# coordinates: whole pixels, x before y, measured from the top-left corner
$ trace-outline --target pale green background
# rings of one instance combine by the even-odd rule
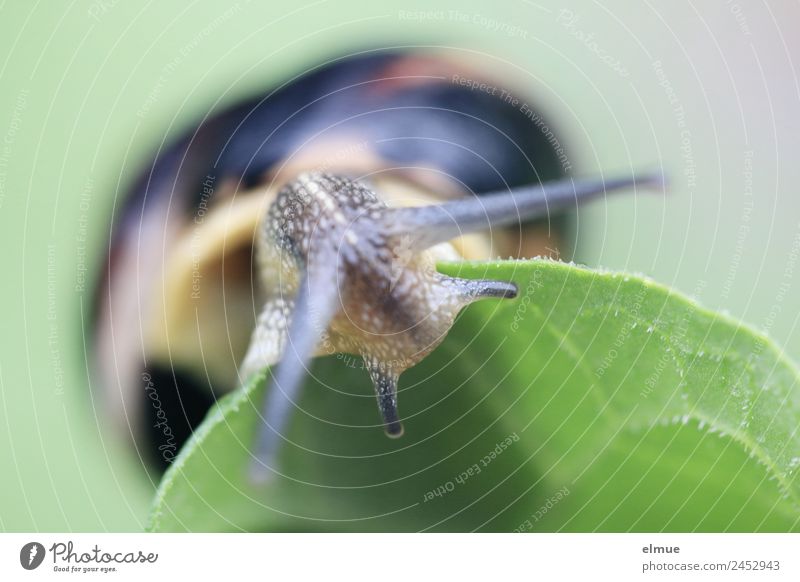
[[[578,260],[587,264],[646,273],[765,329],[797,359],[800,355],[800,333],[796,332],[800,284],[794,281],[792,245],[800,235],[800,161],[800,90],[791,57],[798,54],[800,7],[787,2],[779,7],[721,0],[700,3],[574,2],[566,4],[579,18],[570,29],[558,22],[559,10],[536,2],[436,2],[439,13],[424,21],[403,18],[399,11],[432,10],[427,2],[202,2],[184,3],[116,1],[34,2],[19,0],[0,3],[0,218],[2,295],[0,371],[0,530],[140,530],[154,486],[115,442],[100,437],[83,358],[81,314],[88,311],[91,295],[76,290],[79,256],[85,248],[90,282],[118,189],[171,128],[183,128],[221,97],[230,102],[321,58],[376,44],[440,44],[486,52],[525,70],[516,81],[536,95],[557,122],[580,173],[666,166],[674,184],[669,198],[623,198],[595,204],[579,213]],[[681,150],[681,131],[652,63],[658,60],[684,112],[691,152],[688,161]],[[753,178],[750,215],[743,174],[746,151],[752,151]],[[624,78],[601,61],[592,46],[622,64],[630,74]],[[481,23],[492,19],[523,31],[511,36]],[[683,170],[693,166],[697,184],[691,189]],[[89,241],[77,240],[83,228]]]

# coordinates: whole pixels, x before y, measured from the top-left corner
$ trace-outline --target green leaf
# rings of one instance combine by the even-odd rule
[[[466,309],[447,338],[432,355],[401,378],[399,401],[407,432],[401,440],[384,438],[370,384],[358,358],[334,356],[316,360],[279,461],[284,475],[259,488],[247,482],[247,467],[264,389],[264,378],[225,398],[211,412],[163,478],[153,507],[150,530],[455,531],[798,531],[800,515],[800,388],[797,368],[764,336],[725,316],[711,312],[671,290],[638,277],[594,271],[551,261],[442,264],[439,269],[454,275],[516,281],[521,295],[513,301],[482,301]]]

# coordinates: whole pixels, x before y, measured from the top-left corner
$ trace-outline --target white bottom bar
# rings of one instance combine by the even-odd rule
[[[323,580],[327,581],[390,580],[471,580],[490,581],[523,580],[800,580],[799,556],[800,536],[791,534],[1,534],[0,539],[0,580],[98,579],[111,580],[221,580]]]

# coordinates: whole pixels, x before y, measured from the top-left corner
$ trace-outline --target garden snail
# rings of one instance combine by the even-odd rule
[[[346,352],[362,356],[374,385],[387,435],[402,434],[396,391],[399,374],[422,359],[442,341],[460,309],[478,298],[513,298],[517,289],[508,282],[457,279],[436,272],[435,259],[484,258],[496,254],[532,255],[542,251],[548,234],[528,228],[516,242],[513,230],[500,228],[574,207],[577,201],[617,189],[661,185],[659,176],[581,181],[567,179],[541,185],[566,173],[563,145],[531,121],[530,110],[481,87],[494,87],[490,81],[463,83],[456,79],[487,79],[442,55],[417,52],[370,51],[358,56],[335,60],[260,98],[211,116],[153,161],[136,182],[112,233],[105,275],[98,284],[95,340],[96,368],[116,425],[131,436],[143,455],[179,446],[218,394],[237,387],[268,366],[274,366],[264,405],[264,423],[255,451],[256,467],[270,470],[309,361],[315,354]],[[493,237],[471,234],[492,228]]]

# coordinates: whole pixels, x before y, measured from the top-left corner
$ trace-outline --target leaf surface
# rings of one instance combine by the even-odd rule
[[[401,440],[384,438],[370,383],[359,358],[338,355],[315,360],[278,461],[281,475],[262,487],[248,483],[247,470],[264,390],[264,377],[218,402],[163,478],[152,509],[151,531],[796,531],[800,529],[800,386],[797,369],[766,337],[728,317],[706,310],[678,293],[640,277],[596,271],[548,260],[440,264],[442,272],[465,277],[516,281],[521,295],[513,301],[480,301],[464,311],[446,339],[425,361],[401,377],[399,402],[407,433]]]

